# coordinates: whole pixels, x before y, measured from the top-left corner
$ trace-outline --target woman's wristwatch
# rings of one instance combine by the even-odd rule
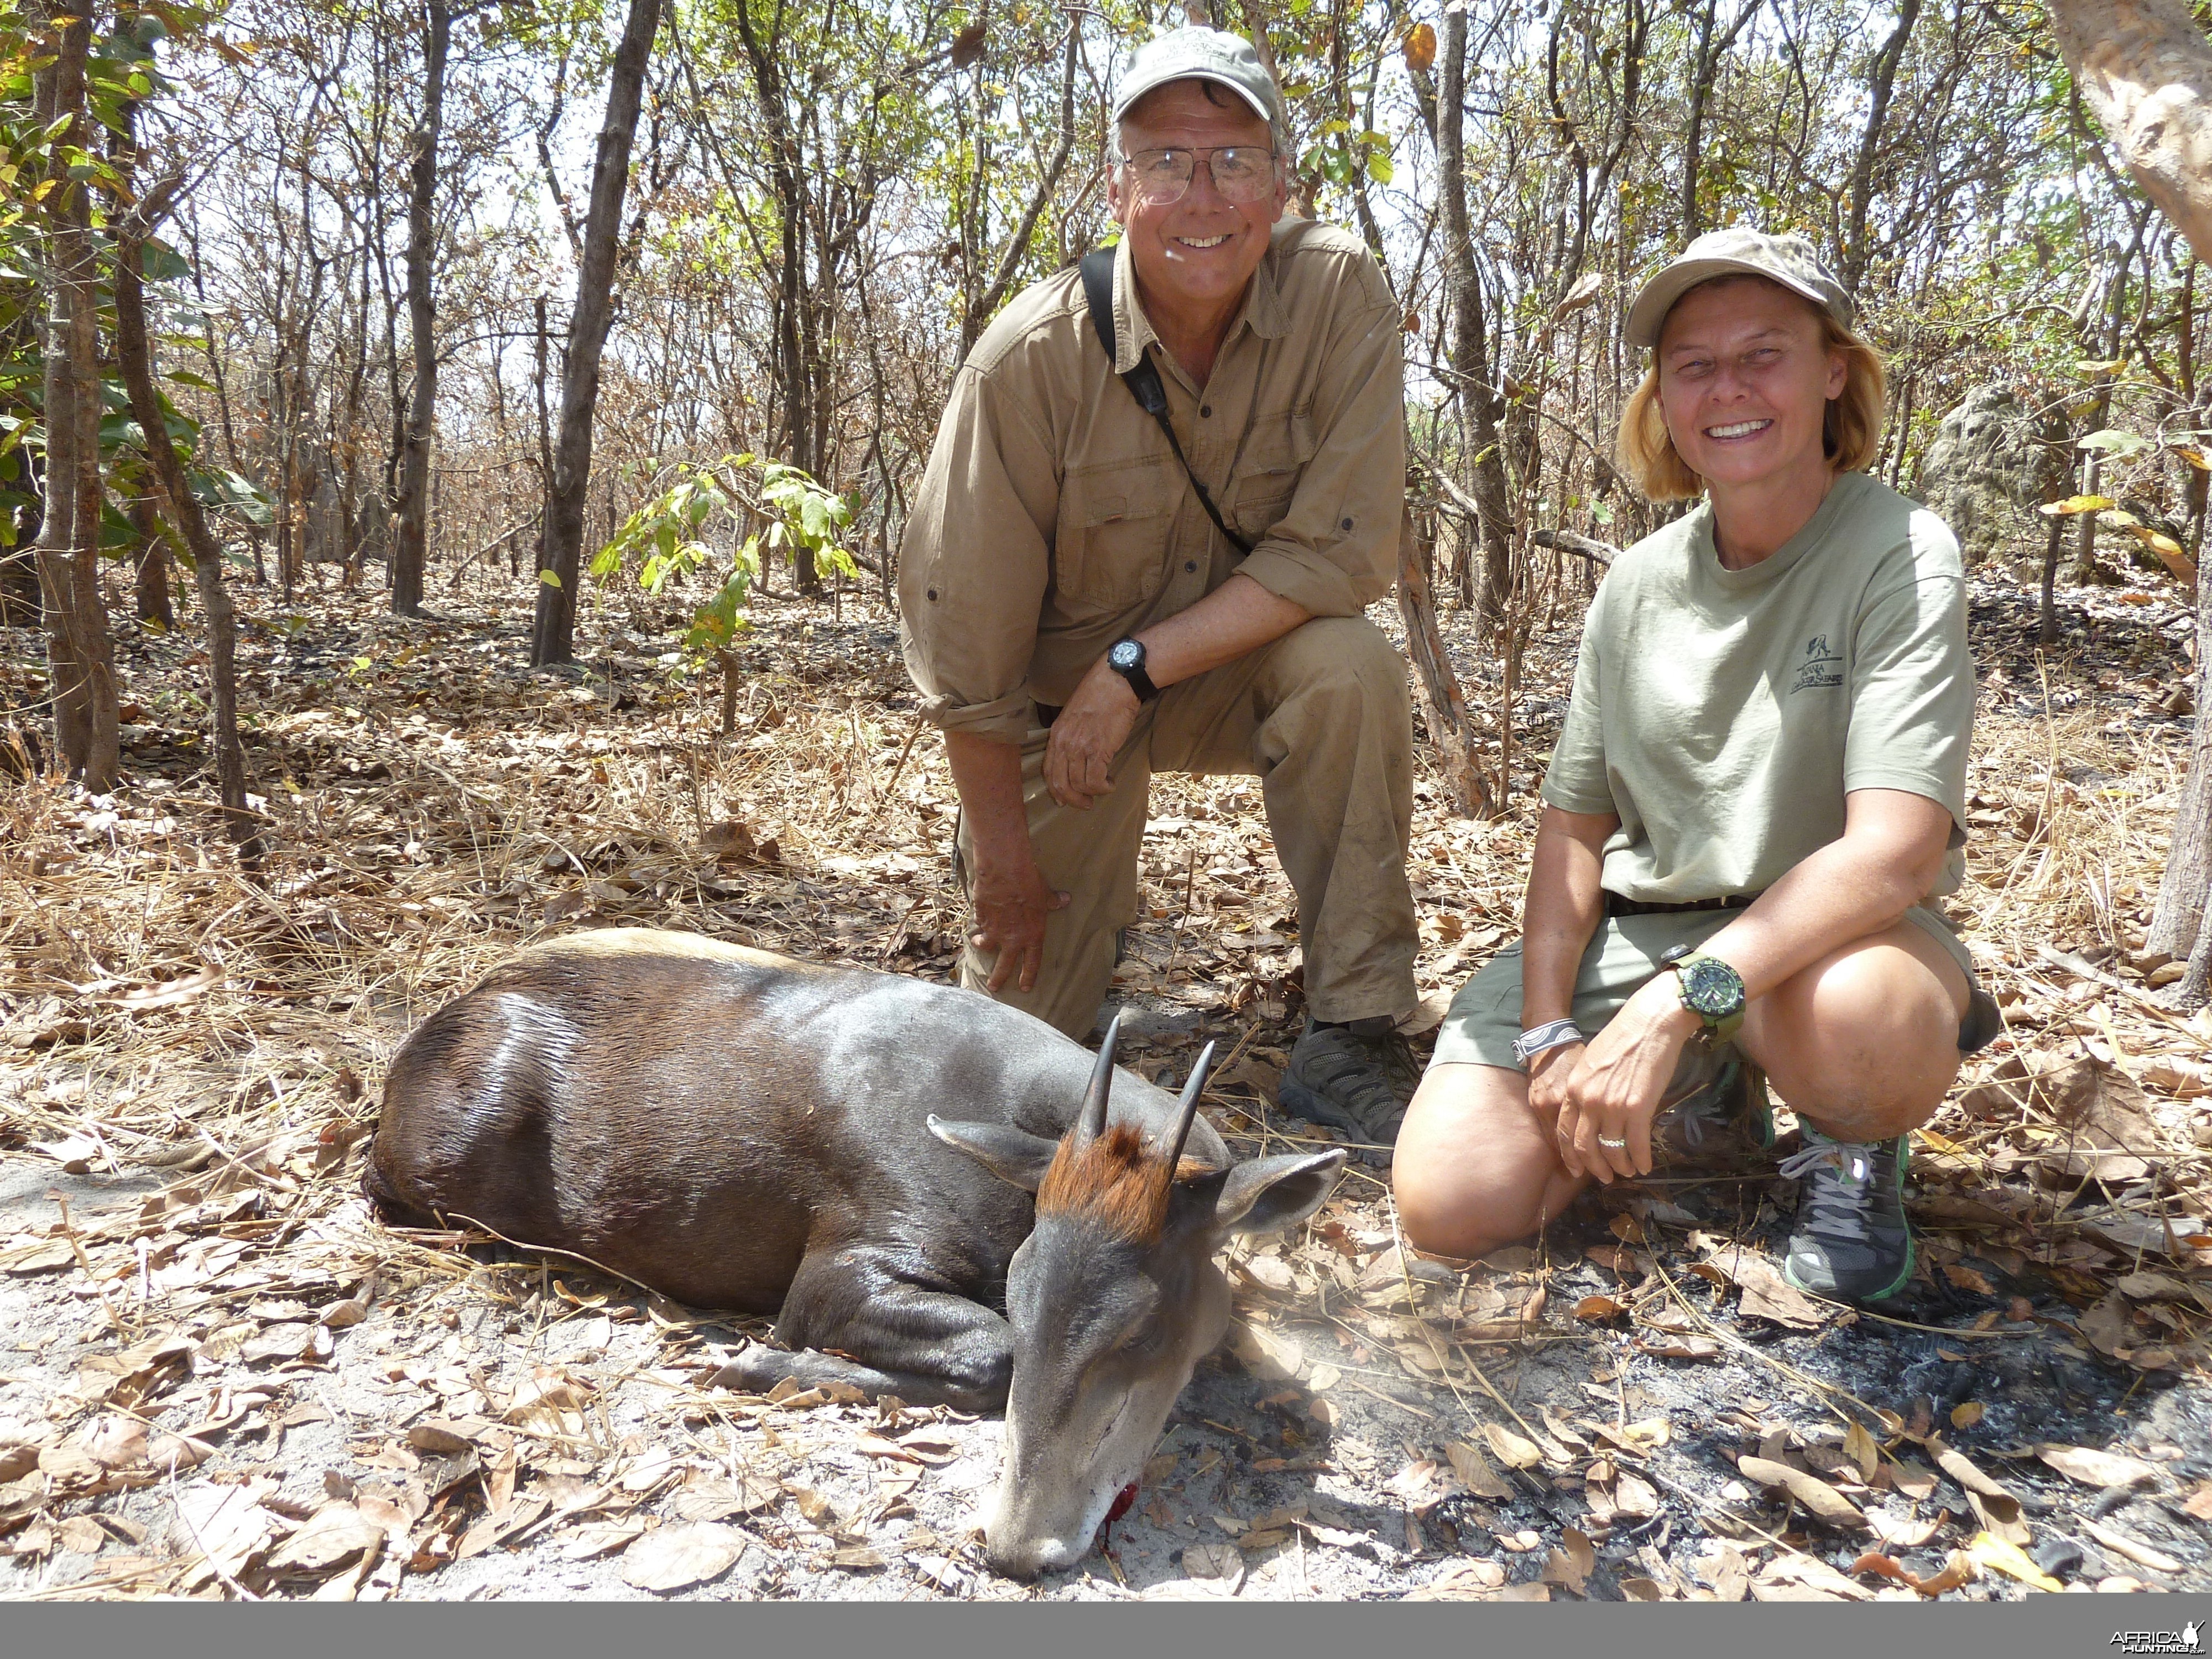
[[[1536,1055],[1553,1048],[1586,1042],[1587,1038],[1571,1018],[1552,1021],[1522,1032],[1512,1043],[1512,1052],[1517,1062],[1525,1069]]]
[[[1680,1002],[1703,1021],[1706,1038],[1713,1047],[1726,1043],[1736,1035],[1743,1022],[1746,1000],[1746,988],[1735,968],[1719,958],[1698,953],[1692,945],[1681,943],[1668,949],[1659,957],[1663,968],[1676,973]]]

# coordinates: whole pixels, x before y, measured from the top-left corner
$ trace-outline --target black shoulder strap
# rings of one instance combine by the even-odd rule
[[[1211,521],[1241,555],[1249,555],[1255,545],[1229,527],[1205,485],[1192,470],[1172,424],[1164,389],[1157,368],[1148,357],[1141,357],[1136,367],[1120,376],[1142,409],[1158,423]],[[1115,356],[1115,333],[1112,308],[1112,276],[1115,255],[1112,248],[1102,248],[1086,254],[1080,262],[1080,273],[1093,327],[1110,363]]]

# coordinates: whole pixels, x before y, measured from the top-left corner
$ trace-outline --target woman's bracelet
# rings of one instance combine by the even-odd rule
[[[1512,1051],[1518,1063],[1525,1069],[1536,1055],[1553,1048],[1586,1042],[1587,1038],[1571,1018],[1549,1022],[1523,1032],[1513,1043]]]

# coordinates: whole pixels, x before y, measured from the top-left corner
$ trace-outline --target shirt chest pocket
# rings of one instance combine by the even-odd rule
[[[1062,485],[1054,549],[1054,585],[1061,606],[1071,611],[1119,611],[1141,605],[1158,593],[1167,580],[1174,513],[1187,482],[1158,464],[1146,462],[1086,472],[1070,472]]]
[[[1310,410],[1301,409],[1291,413],[1258,419],[1237,468],[1232,487],[1231,521],[1248,540],[1256,542],[1288,513],[1304,470],[1317,451],[1317,440]]]

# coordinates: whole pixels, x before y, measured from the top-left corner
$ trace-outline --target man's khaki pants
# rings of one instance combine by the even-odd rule
[[[1115,966],[1117,932],[1138,917],[1139,854],[1152,772],[1258,775],[1278,856],[1297,895],[1305,995],[1315,1018],[1334,1021],[1407,1014],[1415,1006],[1416,921],[1406,870],[1411,819],[1412,734],[1406,664],[1384,635],[1363,617],[1316,618],[1242,659],[1169,688],[1144,709],[1109,774],[1109,792],[1080,811],[1054,802],[1042,778],[1048,730],[1032,730],[1023,747],[1023,777],[1031,841],[1047,887],[1072,894],[1069,905],[1048,915],[1038,981],[1028,993],[1010,983],[998,999],[1033,1013],[1079,1041],[1090,1036]],[[994,960],[970,944],[962,951],[961,984],[984,990]],[[959,844],[963,879],[972,908],[974,852],[964,819]]]

